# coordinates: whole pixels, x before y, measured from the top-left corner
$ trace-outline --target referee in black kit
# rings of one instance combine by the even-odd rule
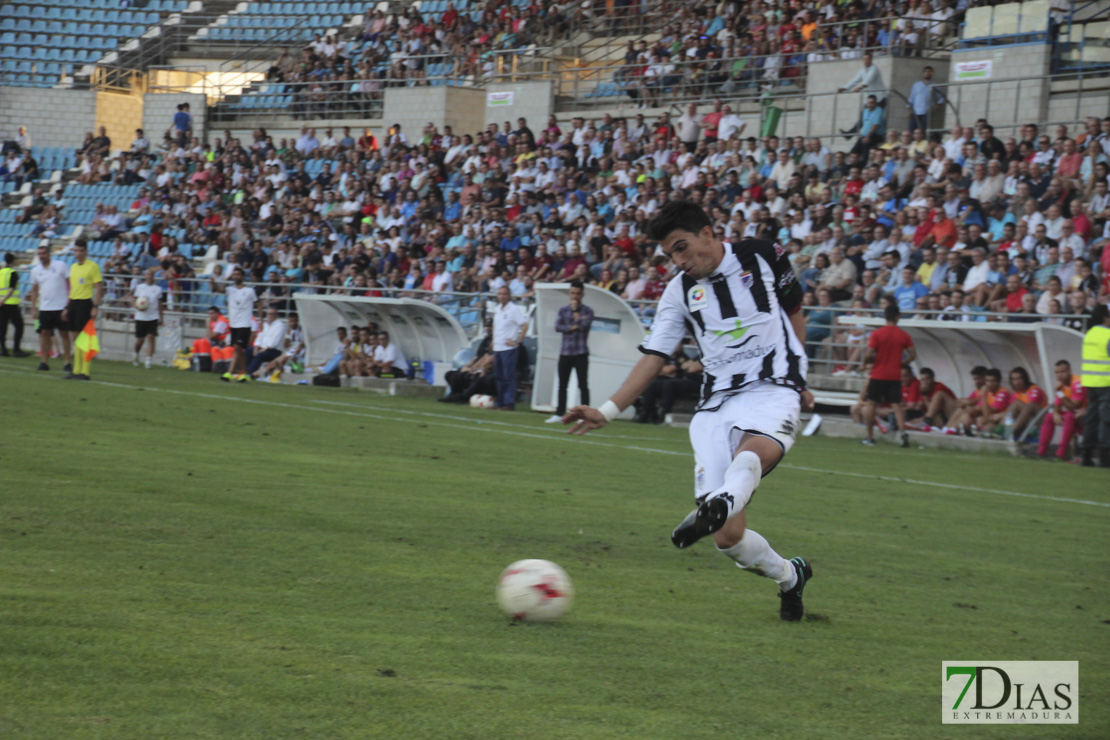
[[[587,341],[594,316],[593,310],[582,303],[584,287],[581,281],[573,280],[570,284],[569,294],[570,302],[559,309],[555,329],[563,335],[562,344],[558,364],[558,404],[555,414],[547,419],[545,423],[560,423],[567,410],[567,391],[572,370],[576,372],[582,405],[589,405],[588,370],[589,355]]]

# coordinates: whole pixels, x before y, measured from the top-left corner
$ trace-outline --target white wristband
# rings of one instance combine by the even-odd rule
[[[608,400],[598,408],[598,411],[605,417],[607,422],[610,422],[620,414],[621,412],[618,406],[610,400]]]

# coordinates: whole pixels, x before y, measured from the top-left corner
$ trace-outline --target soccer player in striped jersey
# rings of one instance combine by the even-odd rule
[[[812,566],[801,556],[787,560],[775,552],[764,537],[747,527],[746,506],[763,477],[770,473],[794,443],[802,406],[812,407],[812,395],[806,388],[807,359],[804,350],[805,322],[801,310],[803,291],[781,245],[758,239],[743,239],[731,245],[716,238],[709,218],[697,204],[677,200],[662,207],[649,224],[648,234],[674,262],[681,274],[671,280],[659,302],[652,328],[639,350],[644,354],[616,394],[598,408],[578,406],[563,418],[580,435],[604,426],[641,395],[688,332],[699,344],[704,370],[700,400],[689,430],[695,457],[695,508],[672,533],[672,542],[682,549],[711,534],[719,551],[747,571],[776,580],[780,593],[780,618],[797,622],[803,615],[802,591],[812,575]]]

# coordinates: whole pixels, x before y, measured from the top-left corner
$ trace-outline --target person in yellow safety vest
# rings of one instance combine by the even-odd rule
[[[30,353],[21,350],[21,344],[24,332],[24,324],[20,308],[20,300],[18,283],[19,275],[12,267],[15,261],[13,253],[5,253],[3,267],[0,267],[0,356],[28,357]],[[13,350],[10,356],[7,347],[7,330],[9,323],[13,326],[14,333],[13,342]]]
[[[1110,468],[1110,308],[1102,303],[1093,310],[1091,317],[1091,327],[1084,336],[1082,350],[1081,384],[1088,392],[1088,406],[1084,429],[1082,462],[1083,466],[1094,466],[1094,449],[1099,449],[1099,467]]]

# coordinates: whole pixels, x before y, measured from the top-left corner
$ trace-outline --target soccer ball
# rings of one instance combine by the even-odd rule
[[[490,409],[496,407],[496,402],[491,396],[482,394],[476,394],[471,396],[469,402],[471,407],[477,408]]]
[[[135,309],[139,311],[146,311],[149,307],[150,303],[148,298],[139,296],[135,299],[134,304]]]
[[[497,601],[503,611],[515,620],[547,622],[556,620],[567,612],[573,600],[573,587],[567,573],[557,564],[541,559],[527,559],[512,563],[501,575],[497,587]]]

